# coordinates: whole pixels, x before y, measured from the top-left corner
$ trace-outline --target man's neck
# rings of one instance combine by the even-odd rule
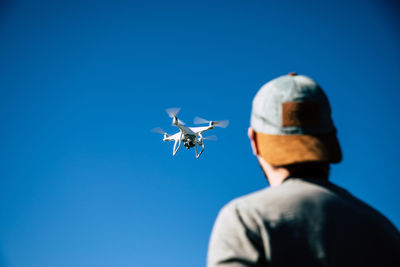
[[[290,174],[288,170],[286,168],[280,167],[275,167],[267,163],[261,156],[257,156],[259,162],[264,172],[267,177],[269,183],[272,187],[280,185]]]

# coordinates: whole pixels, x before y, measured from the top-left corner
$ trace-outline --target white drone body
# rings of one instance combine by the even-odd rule
[[[178,127],[180,131],[172,135],[170,135],[164,131],[160,128],[153,129],[154,132],[160,133],[164,135],[163,142],[174,141],[173,154],[174,157],[180,148],[182,141],[187,149],[194,147],[195,148],[196,158],[199,158],[203,152],[205,147],[204,140],[216,140],[216,136],[211,136],[203,137],[203,133],[216,127],[220,127],[224,128],[228,126],[229,121],[208,121],[204,119],[197,117],[193,120],[195,124],[200,124],[207,123],[209,126],[191,127],[186,127],[182,121],[178,119],[177,115],[180,109],[181,108],[171,108],[166,110],[168,114],[172,119],[172,125]],[[201,146],[200,152],[198,152],[197,146]]]

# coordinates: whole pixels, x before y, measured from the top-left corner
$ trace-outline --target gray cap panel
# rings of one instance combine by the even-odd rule
[[[335,130],[331,117],[330,105],[326,96],[318,84],[308,77],[300,75],[293,76],[285,75],[275,79],[262,86],[256,95],[253,101],[253,107],[251,115],[251,125],[255,131],[275,135],[313,134],[329,133]],[[320,108],[320,117],[321,125],[318,127],[282,126],[282,103],[287,102],[314,102],[319,104]]]

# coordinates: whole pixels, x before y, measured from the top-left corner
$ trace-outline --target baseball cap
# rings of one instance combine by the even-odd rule
[[[341,161],[342,155],[336,132],[337,132],[331,117],[331,108],[327,97],[319,85],[313,80],[307,76],[290,73],[289,74],[276,78],[262,86],[256,95],[253,101],[250,124],[256,133],[256,140],[260,154],[266,162],[274,166],[280,166],[304,162],[321,162],[336,163]]]

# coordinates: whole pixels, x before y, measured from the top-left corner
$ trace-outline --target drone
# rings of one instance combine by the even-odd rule
[[[203,133],[216,127],[226,128],[230,122],[228,120],[218,121],[209,121],[199,117],[194,117],[194,124],[208,124],[208,126],[192,127],[187,127],[177,116],[181,108],[170,108],[165,110],[171,119],[172,117],[172,125],[179,128],[179,132],[169,136],[169,134],[159,127],[152,129],[153,132],[159,133],[164,135],[163,142],[174,141],[173,152],[174,157],[178,151],[180,147],[182,142],[187,149],[195,147],[195,153],[197,159],[203,152],[205,147],[204,140],[211,140],[216,141],[218,137],[214,136],[209,136],[203,137]],[[201,146],[200,152],[198,152],[197,146]]]

